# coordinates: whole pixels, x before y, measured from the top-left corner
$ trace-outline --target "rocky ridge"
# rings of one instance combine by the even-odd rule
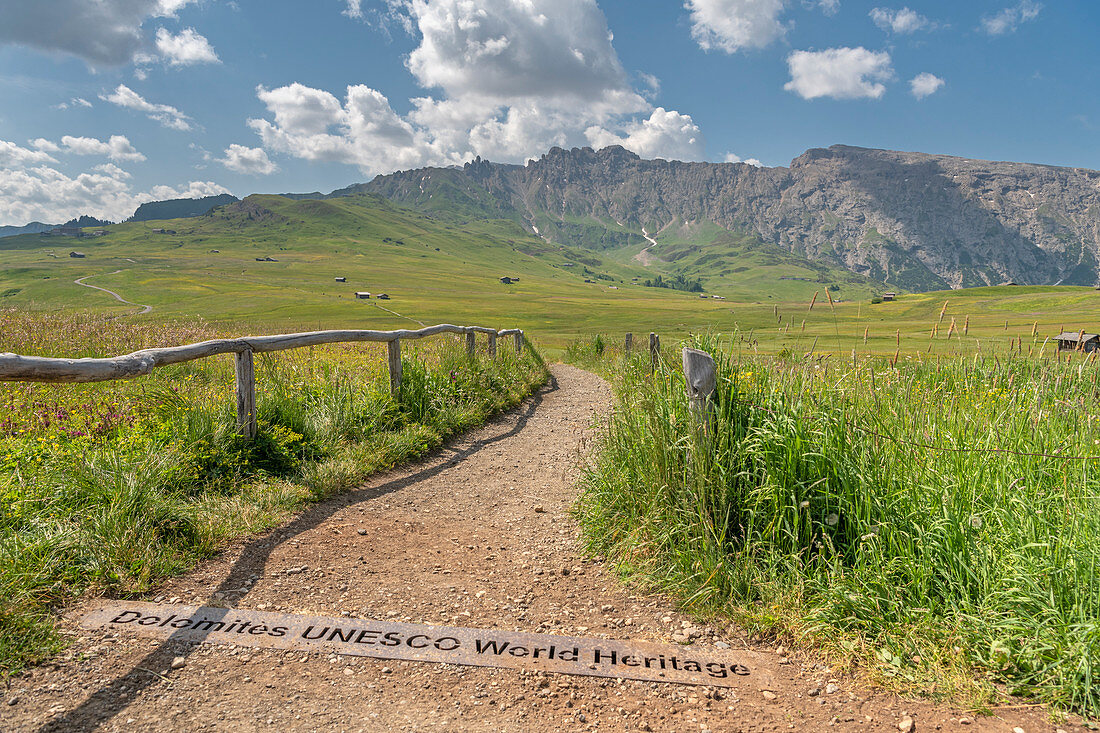
[[[331,194],[373,193],[425,210],[514,220],[548,240],[598,249],[641,244],[643,228],[651,234],[671,226],[707,221],[733,231],[755,233],[760,239],[812,260],[830,263],[904,289],[925,290],[1005,283],[1096,285],[1100,260],[1100,171],[880,150],[835,145],[827,149],[810,149],[786,167],[762,168],[742,163],[695,163],[644,159],[620,147],[555,149],[524,166],[497,164],[478,159],[460,168],[429,168],[393,173]]]

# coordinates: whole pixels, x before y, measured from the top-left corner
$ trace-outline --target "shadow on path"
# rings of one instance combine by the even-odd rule
[[[275,548],[287,540],[316,527],[344,508],[362,502],[369,501],[437,476],[494,443],[513,437],[523,430],[546,396],[559,388],[556,378],[552,374],[549,383],[538,390],[526,404],[498,416],[477,430],[494,427],[518,414],[515,424],[506,432],[474,442],[457,452],[445,445],[421,458],[420,463],[435,462],[417,472],[374,486],[359,488],[315,504],[289,523],[253,540],[246,545],[227,576],[210,595],[209,600],[240,588],[252,573],[260,574]],[[175,657],[190,655],[200,642],[188,639],[183,650],[171,636],[134,665],[133,669],[96,691],[77,707],[46,722],[37,729],[38,733],[55,733],[93,729],[107,722],[127,708],[145,689],[165,678]],[[228,603],[220,617],[215,613],[207,614],[207,618],[217,621],[232,613],[246,593]],[[463,436],[457,436],[451,443],[461,441]]]

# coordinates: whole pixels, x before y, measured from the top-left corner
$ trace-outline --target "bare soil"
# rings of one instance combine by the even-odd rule
[[[570,512],[579,462],[598,414],[610,408],[609,386],[587,372],[558,364],[551,384],[521,407],[464,436],[416,464],[377,476],[355,491],[313,506],[278,530],[242,542],[187,575],[170,581],[151,600],[303,613],[676,643],[690,630],[693,643],[755,652],[753,672],[738,689],[720,689],[286,651],[157,641],[66,625],[73,644],[62,658],[7,680],[0,696],[0,731],[260,730],[295,731],[485,730],[718,731],[900,731],[908,718],[914,731],[1078,731],[1080,726],[1054,723],[1043,707],[1004,708],[987,717],[873,690],[833,673],[817,659],[750,643],[738,628],[697,626],[668,599],[626,587],[602,562],[584,558]]]

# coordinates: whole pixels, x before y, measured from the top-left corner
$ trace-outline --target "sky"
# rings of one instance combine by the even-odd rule
[[[622,145],[644,157],[784,166],[808,148],[840,144],[1100,169],[1100,4],[1094,0],[906,0],[352,0],[0,0],[0,224],[59,223],[81,214],[121,221],[144,201],[204,195],[328,191],[393,171],[431,165],[458,165],[477,156],[497,162],[524,163],[553,147]]]

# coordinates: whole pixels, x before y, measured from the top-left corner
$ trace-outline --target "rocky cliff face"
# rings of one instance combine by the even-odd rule
[[[639,241],[643,227],[651,234],[669,225],[705,221],[736,231],[749,231],[800,256],[841,266],[912,291],[1014,282],[1030,284],[1097,284],[1100,255],[1100,171],[835,146],[807,151],[786,168],[757,168],[749,165],[643,160],[622,148],[554,150],[525,166],[500,165],[478,160],[460,169],[425,169],[395,173],[336,193],[371,192],[420,208],[512,219],[549,239],[587,247],[617,246]]]

